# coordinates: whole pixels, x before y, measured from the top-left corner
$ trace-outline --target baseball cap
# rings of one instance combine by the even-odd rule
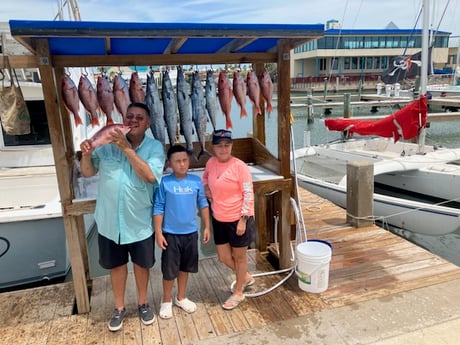
[[[232,132],[228,130],[221,129],[219,130],[215,130],[213,133],[212,140],[212,144],[215,145],[219,143],[223,140],[226,140],[232,142]]]

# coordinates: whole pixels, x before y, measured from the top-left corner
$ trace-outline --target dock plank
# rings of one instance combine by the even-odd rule
[[[133,273],[129,272],[126,296],[126,307],[128,311],[122,332],[110,332],[107,327],[114,305],[110,276],[94,278],[90,301],[91,309],[88,314],[72,315],[75,299],[72,283],[65,283],[0,294],[0,307],[8,311],[0,316],[0,330],[4,344],[61,344],[84,345],[111,344],[188,345],[204,339],[240,332],[311,313],[380,298],[390,298],[395,294],[460,279],[460,268],[453,264],[402,238],[374,225],[362,228],[351,227],[347,224],[345,211],[301,188],[300,193],[302,209],[309,239],[327,240],[333,247],[329,270],[329,285],[327,290],[321,293],[307,293],[299,288],[297,277],[293,274],[285,283],[267,294],[249,298],[232,312],[223,310],[221,305],[230,294],[230,285],[234,279],[234,273],[215,257],[200,259],[198,273],[190,274],[187,295],[199,307],[195,313],[189,314],[173,306],[173,319],[163,320],[157,317],[152,326],[144,326],[140,321],[137,310],[137,293]],[[273,273],[258,277],[247,293],[256,293],[272,287],[292,271],[277,274],[266,256],[276,254],[276,245],[272,245],[268,253],[262,253],[254,249],[248,250],[248,268],[251,273]],[[158,262],[151,271],[149,291],[149,300],[158,315],[162,296],[162,276]]]

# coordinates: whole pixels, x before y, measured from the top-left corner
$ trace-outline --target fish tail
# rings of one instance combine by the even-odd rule
[[[272,112],[273,110],[273,108],[270,102],[269,104],[268,102],[267,109],[266,108],[267,112]]]
[[[248,115],[246,109],[243,107],[241,107],[240,116],[240,118],[246,117]]]
[[[260,106],[257,105],[256,108],[256,115],[262,115],[262,112]]]
[[[232,122],[230,116],[226,116],[226,129],[229,129],[233,128]]]
[[[106,125],[114,124],[114,122],[112,118],[111,117],[107,117]]]
[[[205,149],[201,149],[201,150],[196,158],[198,162],[202,156],[205,155],[209,156],[210,158],[211,154]]]
[[[92,127],[97,126],[99,126],[99,122],[97,117],[92,117],[92,120],[91,121]]]
[[[76,127],[83,124],[82,120],[78,114],[74,114],[75,125]]]

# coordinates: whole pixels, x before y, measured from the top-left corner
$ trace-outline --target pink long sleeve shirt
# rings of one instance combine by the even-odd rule
[[[211,157],[207,162],[203,176],[203,184],[208,186],[212,195],[211,206],[214,218],[223,222],[231,222],[240,219],[242,215],[254,216],[254,198],[252,178],[248,167],[244,162],[237,158],[233,157],[227,162],[221,163],[215,157]]]

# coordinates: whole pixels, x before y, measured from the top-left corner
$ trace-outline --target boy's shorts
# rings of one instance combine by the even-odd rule
[[[181,235],[176,234],[164,233],[163,234],[168,244],[166,249],[162,251],[161,263],[163,279],[168,280],[173,280],[178,276],[179,271],[193,273],[198,272],[198,232],[193,232],[193,233]]]
[[[221,222],[212,217],[212,224],[213,228],[214,240],[215,244],[218,245],[229,243],[231,247],[237,248],[242,247],[249,247],[255,236],[255,224],[254,217],[252,216],[247,219],[246,225],[246,230],[244,234],[240,236],[236,234],[237,225],[239,220],[232,222]]]
[[[99,265],[105,269],[111,269],[128,263],[130,256],[132,262],[143,268],[150,268],[154,266],[155,262],[155,244],[153,235],[144,240],[128,244],[118,244],[98,233],[99,259]]]

